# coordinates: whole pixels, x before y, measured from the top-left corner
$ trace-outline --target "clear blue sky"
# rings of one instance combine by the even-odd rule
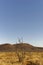
[[[43,0],[0,0],[0,43],[9,43],[7,42],[12,43],[16,43],[18,37],[21,37],[19,38],[23,37],[25,43],[26,42],[27,42],[37,46],[43,46]]]

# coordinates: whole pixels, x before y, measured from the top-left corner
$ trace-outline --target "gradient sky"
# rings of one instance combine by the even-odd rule
[[[24,42],[27,42],[33,45],[39,46],[43,46],[43,0],[0,0],[0,44],[3,43],[9,43],[7,42],[12,43],[16,43],[18,38],[19,36],[19,38],[23,37]]]

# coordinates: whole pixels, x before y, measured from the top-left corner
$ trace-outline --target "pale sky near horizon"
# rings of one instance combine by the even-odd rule
[[[42,46],[43,48],[43,0],[0,0],[0,44],[5,43],[16,43],[17,41],[18,36],[19,38],[23,37],[24,42],[27,42],[33,45],[38,46]]]

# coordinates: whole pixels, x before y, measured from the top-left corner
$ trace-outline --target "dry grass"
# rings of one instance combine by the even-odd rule
[[[23,60],[23,64],[22,63],[21,61],[20,63],[17,55],[15,52],[0,52],[0,65],[25,65],[29,65],[29,63],[30,61],[34,63],[37,63],[38,61],[39,65],[43,65],[43,52],[33,52],[29,53],[31,52],[26,52],[25,54],[25,58]],[[31,63],[31,65],[32,65],[32,64]]]

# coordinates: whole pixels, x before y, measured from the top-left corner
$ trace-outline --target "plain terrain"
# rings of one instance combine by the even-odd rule
[[[29,44],[24,44],[26,43],[22,44],[23,43],[19,44],[16,44],[12,45],[8,44],[0,45],[0,65],[43,65],[43,48],[39,47],[35,47]]]
[[[19,62],[19,59],[16,53],[14,52],[0,52],[0,65],[23,65],[24,63],[26,65],[26,64],[30,62],[28,61],[34,62],[32,63],[36,63],[36,62],[40,64],[41,65],[43,65],[43,52],[33,52],[29,53],[31,52],[26,52],[25,55],[24,59],[23,57],[23,64],[22,64],[22,62]]]

